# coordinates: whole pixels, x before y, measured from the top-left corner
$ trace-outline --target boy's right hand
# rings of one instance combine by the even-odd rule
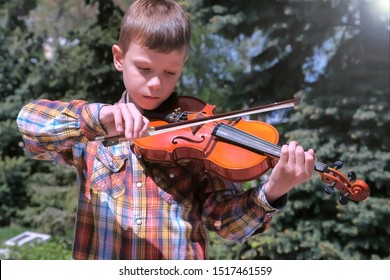
[[[99,119],[100,123],[109,135],[113,135],[122,134],[129,140],[133,140],[137,138],[141,137],[145,135],[149,127],[149,120],[145,117],[140,112],[133,103],[120,103],[113,105],[107,105],[102,107],[99,114]]]

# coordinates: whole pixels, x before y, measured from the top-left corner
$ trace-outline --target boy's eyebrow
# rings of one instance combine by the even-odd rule
[[[152,59],[146,59],[142,57],[143,58],[134,58],[134,62],[137,63],[156,64],[155,63],[157,62],[150,60]],[[179,61],[175,62],[169,63],[165,66],[170,67],[178,67],[178,68],[183,66],[184,64],[184,62],[180,62]]]

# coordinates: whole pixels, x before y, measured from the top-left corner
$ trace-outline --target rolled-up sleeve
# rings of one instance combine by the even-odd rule
[[[75,143],[82,143],[91,140],[98,135],[102,135],[106,134],[104,130],[100,125],[98,117],[100,109],[105,104],[95,103],[88,104],[86,101],[76,100],[67,102],[44,100],[38,100],[24,106],[17,117],[17,124],[21,133],[28,152],[34,159],[54,161],[61,163],[72,164],[72,148]]]
[[[257,186],[244,192],[238,184],[232,183],[233,188],[220,187],[209,193],[205,202],[203,212],[203,221],[209,230],[214,231],[222,237],[226,239],[242,242],[254,235],[262,232],[268,228],[273,215],[283,208],[287,202],[287,194],[278,199],[276,203],[272,205],[267,201],[264,191],[263,185]],[[214,188],[219,185],[227,184],[227,182],[216,177],[212,181],[208,181],[215,187],[207,187]]]

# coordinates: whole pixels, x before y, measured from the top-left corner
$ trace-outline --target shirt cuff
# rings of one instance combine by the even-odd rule
[[[282,196],[272,203],[272,204],[267,200],[264,188],[265,183],[259,186],[259,190],[258,197],[262,203],[265,207],[267,211],[278,211],[284,208],[286,205],[288,201],[288,195],[287,193]]]
[[[96,103],[89,103],[91,104],[86,104],[83,108],[81,113],[80,120],[81,129],[83,130],[83,134],[89,139],[87,140],[93,140],[98,136],[102,135],[106,135],[107,133],[101,125],[99,119],[99,114],[102,107],[107,105],[108,104]]]

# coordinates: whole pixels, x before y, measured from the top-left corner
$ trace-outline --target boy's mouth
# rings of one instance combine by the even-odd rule
[[[161,97],[155,96],[145,96],[144,94],[143,98],[149,100],[157,100]]]

